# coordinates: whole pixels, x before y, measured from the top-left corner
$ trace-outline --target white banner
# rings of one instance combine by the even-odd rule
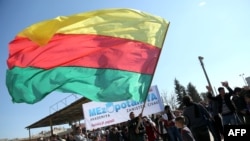
[[[89,102],[82,105],[83,107],[84,116],[85,124],[87,130],[97,129],[98,128],[107,126],[123,122],[130,120],[129,115],[129,113],[133,111],[135,114],[135,116],[142,112],[143,102],[140,102],[132,100],[124,100],[126,101],[112,102]],[[146,102],[145,107],[143,112],[143,116],[145,116],[149,115],[163,111],[164,106],[161,99],[157,86],[151,86]]]

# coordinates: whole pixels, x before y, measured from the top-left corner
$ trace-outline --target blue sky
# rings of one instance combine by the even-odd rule
[[[10,95],[8,93],[5,83],[5,77],[7,68],[6,61],[8,57],[8,44],[15,36],[20,31],[34,23],[64,15],[70,15],[83,12],[107,8],[131,8],[139,10],[163,17],[170,22],[170,26],[165,41],[152,84],[157,85],[160,92],[164,91],[170,94],[174,92],[174,79],[177,78],[184,87],[190,82],[197,88],[198,92],[205,92],[207,83],[206,79],[197,56],[203,56],[206,70],[212,85],[216,88],[220,86],[220,82],[227,80],[232,88],[244,85],[244,81],[239,75],[244,73],[244,77],[250,76],[250,68],[248,65],[250,57],[249,53],[250,49],[250,20],[249,15],[250,11],[249,7],[250,1],[246,0],[190,0],[186,1],[180,0],[159,0],[155,1],[143,0],[90,0],[92,1],[83,0],[0,0],[0,29],[1,33],[0,40],[0,111],[0,138],[6,138],[27,137],[30,133],[24,128],[33,123],[50,114],[50,106],[69,95],[69,94],[58,93],[54,92],[41,101],[33,105],[12,103]],[[44,128],[31,130],[31,135],[43,130]]]

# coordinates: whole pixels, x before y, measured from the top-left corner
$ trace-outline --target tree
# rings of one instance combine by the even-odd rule
[[[168,104],[168,100],[167,93],[168,92],[164,91],[160,93],[163,104],[164,105]]]
[[[171,108],[173,110],[177,109],[177,104],[176,95],[173,93],[171,93],[170,96],[168,103],[168,104]]]
[[[182,109],[184,105],[183,106],[182,100],[185,95],[186,95],[186,91],[184,85],[183,87],[175,77],[174,83],[175,85],[175,91],[177,98],[176,99],[179,106],[178,110],[179,109]]]
[[[173,109],[177,109],[176,95],[172,92],[170,95],[165,91],[163,91],[162,93],[161,91],[161,95],[160,93],[162,101],[164,105],[165,107],[165,105],[169,105],[171,108],[171,109],[175,110]]]
[[[204,101],[208,101],[207,94],[206,92],[201,92],[200,95],[203,100]]]
[[[187,94],[192,98],[194,102],[198,102],[202,101],[202,100],[194,85],[193,85],[189,82],[187,86]]]

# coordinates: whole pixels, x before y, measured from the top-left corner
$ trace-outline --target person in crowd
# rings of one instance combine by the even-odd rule
[[[110,141],[122,141],[122,135],[120,131],[119,132],[117,127],[112,127],[111,130],[111,132],[110,132],[108,137]]]
[[[44,138],[43,137],[39,137],[38,139],[37,137],[37,141],[44,141]]]
[[[87,131],[87,141],[93,141],[94,135],[95,134],[91,132],[93,131],[89,131],[88,133]]]
[[[228,82],[226,81],[224,82],[222,82],[222,86],[225,86],[223,87],[219,87],[218,89],[219,93],[220,94],[216,96],[212,96],[211,93],[208,93],[207,97],[211,100],[217,101],[218,103],[218,112],[222,115],[223,125],[236,125],[237,123],[235,112],[236,109],[231,100],[231,96],[233,95],[233,91],[229,86]],[[230,92],[226,93],[224,87]]]
[[[101,128],[98,128],[93,131],[94,136],[98,136],[96,137],[100,138],[102,133],[103,132]]]
[[[77,126],[75,130],[76,133],[75,133],[74,137],[75,141],[87,141],[87,139],[85,135],[82,131],[82,130],[81,126]]]
[[[145,136],[146,130],[144,125],[143,124],[142,118],[142,114],[139,114],[136,118],[134,112],[130,112],[129,116],[130,118],[130,119],[127,124],[128,124],[128,129],[129,141],[145,141]]]
[[[105,131],[106,141],[110,141],[112,140],[109,140],[109,137],[108,139],[110,132],[111,131],[107,128]]]
[[[129,137],[128,131],[128,127],[126,126],[125,125],[122,129],[122,133],[121,131],[122,135],[123,141],[129,141],[128,135]]]
[[[191,131],[186,125],[185,122],[185,118],[183,116],[179,116],[175,118],[175,126],[179,129],[180,129],[181,136],[183,141],[195,141],[195,140]]]
[[[168,134],[169,138],[170,141],[182,141],[181,135],[180,134],[176,126],[175,125],[175,116],[169,105],[166,105],[164,109],[165,111],[165,113],[163,115],[165,126],[167,129]]]
[[[52,134],[50,137],[50,141],[59,141],[58,136],[56,134]]]
[[[188,95],[187,95],[183,97],[183,101],[182,101],[185,107],[184,106],[183,113],[184,118],[185,116],[187,126],[189,127],[196,141],[211,141],[210,134],[209,126],[208,121],[209,120],[212,118],[206,108],[201,105],[201,104],[193,102],[192,98]]]
[[[237,117],[236,116],[237,122],[237,124],[244,124],[245,122],[244,116],[242,112],[240,111],[243,109],[245,101],[244,103],[244,97],[240,95],[242,91],[242,88],[238,87],[235,87],[233,92],[234,92],[232,96],[232,101],[236,109],[236,113],[235,113]]]
[[[159,135],[157,137],[158,140],[162,139],[163,141],[167,141],[169,137],[168,138],[167,128],[165,127],[164,120],[161,114],[157,114],[156,116],[155,123],[157,123],[156,126],[159,132]]]
[[[243,110],[242,108],[242,113],[244,114],[245,122],[245,124],[249,126],[250,124],[250,90],[248,87],[243,90],[245,91],[242,91],[242,95],[244,96],[245,105]]]
[[[44,141],[44,138],[43,137],[39,137],[38,139],[37,137],[37,141]]]
[[[147,140],[150,141],[155,141],[157,138],[157,134],[159,134],[159,132],[157,130],[155,123],[148,117],[144,116],[143,118],[143,122],[146,130]]]
[[[181,116],[182,116],[182,111],[180,110],[176,110],[175,109],[174,114],[176,117]]]
[[[75,141],[74,136],[72,133],[69,133],[67,136],[66,141]]]
[[[210,129],[214,136],[216,141],[219,141],[224,138],[224,129],[222,117],[220,113],[219,114],[218,105],[218,101],[214,100],[212,100],[208,98],[208,104],[207,108],[209,113],[210,113],[213,119],[213,121],[211,121],[210,128]],[[206,86],[208,92],[207,93],[208,95],[212,95],[212,88],[210,86]]]
[[[101,138],[100,141],[111,141],[107,139],[107,136],[104,134],[101,135]],[[111,140],[112,141],[112,140]]]
[[[92,141],[100,141],[100,138],[97,136],[93,136],[93,137]]]

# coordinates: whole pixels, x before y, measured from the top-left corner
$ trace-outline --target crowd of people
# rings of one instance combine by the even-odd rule
[[[222,87],[218,87],[219,94],[215,96],[212,92],[211,87],[207,86],[207,102],[193,102],[192,98],[188,95],[184,96],[182,100],[184,107],[177,112],[173,111],[169,105],[166,105],[163,112],[148,116],[142,116],[142,114],[137,115],[133,112],[129,112],[129,121],[103,128],[99,128],[92,131],[87,131],[84,127],[78,126],[74,128],[74,132],[61,137],[54,135],[50,136],[50,141],[56,141],[60,140],[71,141],[213,141],[223,141],[224,125],[237,125],[246,124],[250,125],[250,89],[247,87],[241,88],[237,86],[234,90],[229,86],[228,82],[222,82]],[[228,92],[224,91],[226,87]]]

